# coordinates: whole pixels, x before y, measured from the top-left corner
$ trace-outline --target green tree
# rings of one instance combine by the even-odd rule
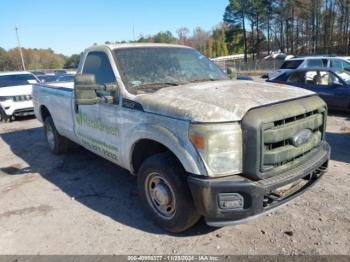
[[[10,64],[10,58],[8,52],[4,49],[0,47],[0,71],[7,71],[11,69]]]
[[[70,56],[65,58],[65,61],[64,68],[70,69],[68,68],[77,68],[79,64],[80,60],[81,54],[80,55],[78,54],[74,54]]]
[[[242,28],[243,32],[244,54],[244,60],[247,61],[247,40],[246,21],[249,9],[249,1],[247,0],[230,0],[229,5],[226,7],[224,15],[224,22],[229,23],[227,24],[234,25],[239,24]]]
[[[222,26],[220,26],[214,30],[213,33],[213,42],[211,47],[208,46],[208,49],[211,48],[213,57],[223,56],[227,56],[228,55],[228,51],[225,36],[225,28]]]
[[[172,34],[170,31],[165,31],[167,32],[160,32],[155,35],[154,36],[153,38],[155,43],[175,43],[177,40]]]

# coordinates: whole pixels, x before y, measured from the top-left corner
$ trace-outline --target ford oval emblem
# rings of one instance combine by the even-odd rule
[[[292,144],[297,147],[298,147],[308,142],[312,136],[313,132],[309,129],[304,129],[300,131],[291,138]]]

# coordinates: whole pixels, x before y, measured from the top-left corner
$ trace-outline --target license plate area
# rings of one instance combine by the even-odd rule
[[[293,196],[304,190],[306,188],[311,184],[317,180],[320,175],[321,172],[316,171],[312,174],[308,175],[305,177],[292,182],[286,185],[284,185],[273,190],[268,192],[264,197],[263,204],[264,209],[268,209],[280,204],[280,203]]]

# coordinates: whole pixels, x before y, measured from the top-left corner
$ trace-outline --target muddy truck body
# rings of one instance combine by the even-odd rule
[[[148,213],[158,226],[172,232],[181,232],[195,224],[202,215],[210,226],[222,226],[240,223],[270,211],[286,203],[308,189],[326,172],[331,149],[325,140],[327,109],[325,102],[312,92],[294,87],[280,88],[274,84],[232,80],[218,67],[194,49],[176,45],[150,44],[120,44],[96,46],[86,49],[82,57],[74,84],[70,87],[59,87],[36,84],[33,90],[34,111],[37,118],[44,123],[44,131],[48,145],[52,152],[59,154],[67,151],[68,141],[72,141],[124,168],[137,177],[140,200]]]

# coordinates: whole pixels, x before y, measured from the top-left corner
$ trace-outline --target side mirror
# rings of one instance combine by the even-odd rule
[[[95,80],[95,76],[91,74],[79,74],[75,76],[74,84],[75,100],[76,104],[81,105],[90,105],[95,104],[100,100],[96,93],[96,90],[104,89],[102,85],[98,85]]]

